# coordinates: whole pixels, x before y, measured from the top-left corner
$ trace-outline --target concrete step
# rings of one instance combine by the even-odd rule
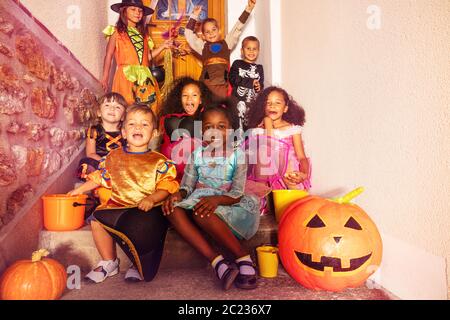
[[[45,248],[50,251],[51,256],[66,266],[76,265],[80,267],[83,272],[87,272],[101,259],[95,246],[89,225],[78,230],[67,232],[57,232],[44,230],[40,232],[39,241],[39,248]],[[166,269],[179,268],[181,263],[186,268],[193,268],[206,267],[208,262],[188,244],[184,240],[175,230],[169,229],[166,239],[163,257],[161,263],[160,270]],[[261,216],[261,221],[259,229],[256,235],[250,240],[246,241],[242,241],[243,246],[249,250],[255,258],[255,248],[262,244],[277,243],[277,225],[273,215]],[[121,262],[121,270],[126,270],[130,265],[130,261],[118,246],[118,256]],[[225,256],[229,255],[224,248],[221,248],[216,244],[220,251],[224,252]]]
[[[254,300],[389,300],[395,298],[388,293],[381,289],[375,289],[369,286],[364,286],[354,289],[348,289],[340,293],[308,290],[292,279],[283,269],[280,264],[277,277],[269,279],[265,278],[258,278],[258,288],[254,290],[243,290],[233,287],[228,291],[223,291],[211,267],[190,269],[166,269],[160,270],[154,280],[147,283],[143,282],[130,284],[124,281],[124,272],[110,278],[99,284],[90,284],[82,281],[79,288],[71,290],[67,289],[62,298],[64,300],[217,300],[237,300],[241,301]]]

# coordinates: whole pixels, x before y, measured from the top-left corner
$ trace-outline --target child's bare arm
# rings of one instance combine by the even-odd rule
[[[167,40],[166,40],[157,48],[149,52],[148,57],[149,62],[153,61],[151,60],[159,56],[163,51],[167,49],[171,49],[173,46],[173,40],[169,39]]]
[[[86,156],[95,160],[99,161],[103,158],[97,154],[96,151],[96,140],[94,139],[92,139],[88,136],[86,139]]]
[[[298,171],[294,171],[287,174],[286,178],[292,182],[296,184],[300,183],[308,178],[309,172],[309,162],[305,154],[301,134],[294,134],[293,137],[293,142],[295,153],[297,158],[300,163],[300,168],[298,168]]]
[[[202,9],[202,6],[196,6],[194,9],[193,14],[191,15],[186,27],[185,32],[185,36],[188,43],[191,48],[201,55],[202,53],[205,42],[201,39],[195,34],[195,28],[197,21]]]
[[[249,0],[245,10],[244,11],[239,18],[237,22],[232,29],[227,35],[225,38],[225,40],[227,43],[230,50],[233,50],[236,46],[243,31],[243,29],[248,20],[248,19],[256,4],[256,0]]]
[[[273,124],[273,120],[269,117],[266,116],[263,121],[264,128],[266,131],[266,135],[271,136],[273,135],[273,131],[274,127]]]
[[[157,190],[152,194],[145,198],[138,204],[138,208],[143,211],[147,212],[151,210],[155,205],[167,199],[170,194],[168,191],[164,190]]]
[[[88,181],[79,187],[69,192],[68,191],[68,195],[73,196],[79,195],[93,190],[101,186],[90,180]]]
[[[103,75],[101,81],[102,86],[105,91],[109,90],[108,89],[108,86],[110,71],[115,50],[116,42],[116,33],[115,33],[111,35],[111,36],[108,43],[104,60],[103,73]]]

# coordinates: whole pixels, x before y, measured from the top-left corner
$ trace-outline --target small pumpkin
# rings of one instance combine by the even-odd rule
[[[60,263],[53,259],[43,258],[49,254],[48,250],[42,249],[33,253],[31,260],[21,260],[16,262],[6,270],[0,279],[0,300],[55,300],[60,298],[66,286],[67,278],[66,270]]]
[[[316,196],[309,196],[293,203],[285,210],[279,226],[279,252],[282,263],[289,275],[306,288],[317,290],[324,290],[337,292],[362,285],[371,274],[375,272],[381,262],[382,252],[382,242],[377,227],[367,214],[358,206],[349,202],[364,190],[360,188],[337,200],[326,199]]]

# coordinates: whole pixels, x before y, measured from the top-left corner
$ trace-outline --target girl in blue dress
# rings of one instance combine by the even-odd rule
[[[180,192],[174,194],[165,202],[163,211],[176,230],[196,249],[210,261],[226,291],[235,283],[237,287],[244,289],[256,289],[256,274],[253,262],[249,253],[241,245],[238,239],[250,239],[258,230],[260,218],[260,202],[257,196],[244,194],[247,172],[247,166],[244,152],[238,147],[234,147],[233,130],[239,128],[238,118],[235,112],[235,108],[221,104],[206,108],[202,115],[202,128],[204,145],[193,152],[190,160],[186,167],[181,185]],[[235,270],[231,264],[218,254],[202,235],[199,229],[206,231],[212,238],[225,247],[236,257],[235,261],[240,270]]]

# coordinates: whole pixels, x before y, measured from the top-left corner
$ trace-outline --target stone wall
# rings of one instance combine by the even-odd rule
[[[59,41],[17,1],[3,0],[0,3],[0,223],[0,240],[5,237],[5,233],[10,232],[25,213],[27,205],[37,202],[47,186],[55,182],[56,178],[78,155],[84,141],[85,128],[92,119],[92,109],[96,103],[96,96],[102,92],[99,83]],[[66,178],[75,180],[73,175]]]

